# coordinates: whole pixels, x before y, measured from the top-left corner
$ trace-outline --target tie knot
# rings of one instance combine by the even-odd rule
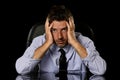
[[[59,49],[60,52],[65,55],[65,51],[63,49]]]

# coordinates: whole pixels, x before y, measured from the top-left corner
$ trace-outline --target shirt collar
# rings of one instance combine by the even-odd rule
[[[70,44],[67,45],[63,48],[66,53],[68,53],[68,52],[70,48]]]
[[[67,61],[72,57],[73,54],[73,47],[71,47],[71,45],[69,44],[64,47],[63,49],[64,49],[65,53],[66,53]],[[55,55],[55,54],[58,55],[59,49],[61,48],[54,44],[50,47],[50,50],[52,55]],[[55,53],[54,52],[55,52]],[[53,53],[54,53],[54,54]]]
[[[59,51],[60,47],[59,48],[56,44],[52,44],[52,47],[51,45],[50,50],[55,51]],[[67,54],[70,48],[70,44],[67,45],[61,49],[65,49],[64,50]]]

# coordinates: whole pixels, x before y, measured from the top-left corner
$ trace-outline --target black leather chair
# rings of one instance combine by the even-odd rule
[[[40,23],[36,23],[38,24],[33,25],[30,30],[28,34],[26,47],[28,47],[31,43],[33,39],[34,38],[38,36],[43,34],[45,31],[44,25]]]

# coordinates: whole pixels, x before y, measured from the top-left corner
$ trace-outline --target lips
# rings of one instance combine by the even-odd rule
[[[63,41],[60,41],[56,43],[63,44]]]
[[[57,41],[58,44],[63,44],[65,42],[62,40]]]

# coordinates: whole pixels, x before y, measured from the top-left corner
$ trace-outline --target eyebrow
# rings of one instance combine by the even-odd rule
[[[67,25],[66,27],[62,28],[63,29],[67,29]]]
[[[67,25],[66,27],[60,29],[67,29]],[[53,28],[51,29],[57,29],[55,28],[51,27]]]

